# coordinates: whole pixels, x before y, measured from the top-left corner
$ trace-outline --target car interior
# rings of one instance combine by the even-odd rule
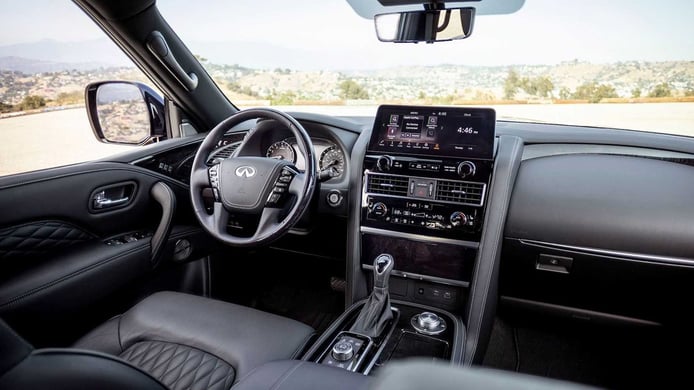
[[[226,96],[160,13],[154,0],[73,0],[151,80],[164,96],[144,84],[121,80],[95,82],[85,87],[86,112],[96,138],[105,143],[140,143],[142,147],[95,161],[0,177],[0,388],[294,389],[557,388],[650,388],[689,384],[694,269],[694,137],[614,129],[499,120],[493,108],[383,104],[373,116],[335,116],[262,107],[239,110]],[[432,15],[448,15],[443,1],[373,0],[377,6],[403,10],[393,36],[378,36],[383,41],[427,44],[470,36],[476,1],[459,3],[460,31],[445,34],[431,25]],[[127,93],[134,93],[146,119],[144,139],[137,131],[112,135],[106,117]]]

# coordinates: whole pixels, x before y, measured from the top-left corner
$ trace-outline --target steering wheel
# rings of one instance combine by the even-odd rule
[[[305,129],[293,118],[287,114],[276,110],[265,108],[257,108],[241,111],[219,123],[204,139],[194,158],[190,180],[190,191],[194,213],[204,229],[217,239],[232,246],[249,247],[264,245],[280,237],[290,230],[301,218],[309,205],[316,186],[317,174],[315,154],[311,140]],[[289,129],[295,137],[299,148],[305,157],[305,172],[300,172],[291,162],[259,156],[252,156],[258,152],[249,152],[245,150],[250,140],[271,127],[256,126],[250,130],[233,156],[211,166],[207,166],[207,161],[218,142],[227,131],[245,121],[260,118],[272,119]],[[258,225],[254,233],[249,237],[231,234],[228,229],[229,218],[230,214],[245,214],[259,217]],[[202,193],[205,188],[211,188],[214,198],[212,214],[207,211]],[[287,204],[291,204],[288,210],[284,210]],[[279,217],[286,214],[284,218]]]

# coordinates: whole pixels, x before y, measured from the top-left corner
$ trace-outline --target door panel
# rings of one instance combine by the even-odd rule
[[[140,297],[133,290],[147,290],[148,281],[157,280],[157,289],[168,286],[159,282],[161,272],[171,274],[174,243],[184,238],[192,242],[195,250],[188,259],[204,257],[209,244],[191,214],[187,186],[150,171],[126,163],[94,162],[0,178],[0,315],[25,337],[44,345],[51,345],[53,340],[68,340],[79,335],[79,331],[103,320],[105,316],[114,315]],[[163,205],[152,197],[150,191],[156,185],[160,191],[162,181],[178,200],[175,214],[163,213]],[[160,262],[153,262],[152,235],[160,239],[163,230],[166,234]],[[163,214],[165,223],[171,222],[175,228],[159,229]]]

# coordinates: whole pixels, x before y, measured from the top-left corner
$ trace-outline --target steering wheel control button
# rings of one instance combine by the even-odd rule
[[[352,344],[344,340],[340,340],[333,346],[332,351],[332,357],[336,360],[342,362],[350,360],[354,355],[354,348]]]
[[[219,166],[218,164],[209,168],[208,171],[210,183],[213,188],[218,188],[219,186]]]
[[[419,333],[427,335],[437,335],[445,331],[447,327],[446,323],[443,318],[434,313],[430,312],[423,312],[412,317],[410,322],[414,329]]]
[[[335,208],[340,206],[342,203],[344,198],[342,194],[339,190],[331,190],[328,194],[326,198],[328,205]]]

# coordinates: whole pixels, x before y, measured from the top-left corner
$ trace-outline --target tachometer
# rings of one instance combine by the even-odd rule
[[[289,143],[284,140],[273,143],[268,149],[266,155],[267,157],[284,160],[294,163],[296,162],[296,154],[294,149]]]
[[[319,168],[321,171],[327,169],[331,169],[333,172],[332,176],[339,176],[343,173],[344,169],[344,155],[341,149],[336,146],[337,145],[332,145],[326,149],[322,152],[319,160]]]

